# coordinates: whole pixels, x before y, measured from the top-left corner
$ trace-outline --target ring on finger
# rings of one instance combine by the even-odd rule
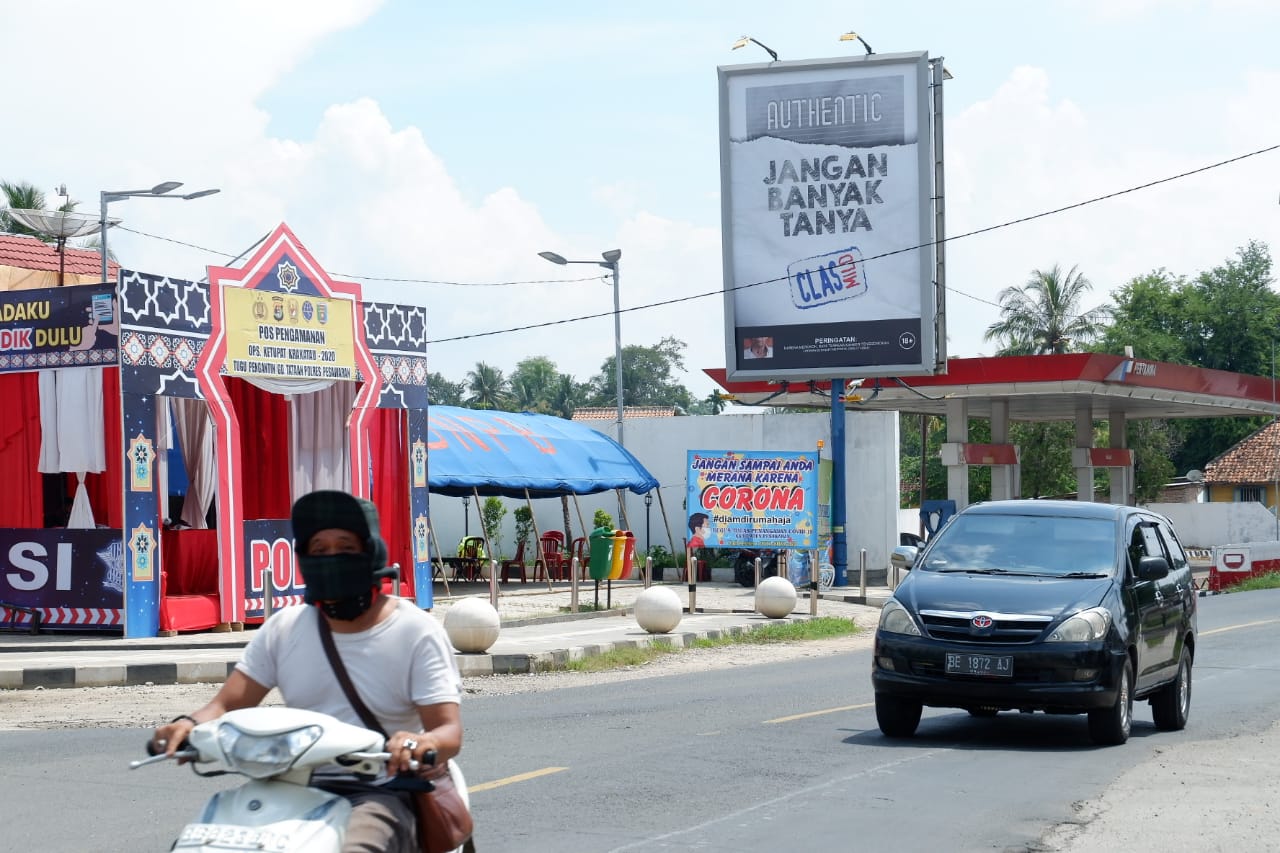
[[[417,748],[418,744],[416,740],[410,739],[406,739],[403,743],[403,748],[407,749],[411,752]]]

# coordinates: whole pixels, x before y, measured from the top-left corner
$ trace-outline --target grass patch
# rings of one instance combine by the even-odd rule
[[[704,649],[744,644],[765,644],[827,639],[856,634],[861,630],[852,620],[838,617],[821,617],[812,619],[773,624],[735,634],[729,634],[713,639],[697,639],[689,648]],[[570,662],[564,668],[570,671],[581,672],[598,672],[627,667],[638,667],[657,659],[684,650],[664,641],[659,641],[650,645],[638,647],[621,647],[601,654]]]
[[[818,617],[812,619],[773,624],[752,630],[720,637],[695,640],[691,648],[712,648],[743,644],[765,644],[827,639],[856,634],[861,630],[852,620],[838,617]]]
[[[598,606],[592,602],[579,602],[578,609],[578,613],[587,612],[622,611],[626,609],[620,605],[607,606]],[[570,606],[565,605],[558,608],[558,613],[568,614],[573,612]]]
[[[569,661],[564,669],[577,672],[597,672],[620,668],[641,666],[651,661],[679,651],[668,642],[656,642],[650,645],[638,647],[620,647],[599,655],[590,656],[580,660]]]
[[[1227,591],[1250,591],[1280,588],[1280,572],[1271,572],[1263,575],[1248,578],[1238,584],[1233,585],[1227,588]]]

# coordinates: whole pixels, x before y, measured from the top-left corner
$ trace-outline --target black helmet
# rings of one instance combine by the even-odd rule
[[[294,503],[291,516],[296,552],[305,555],[308,544],[315,533],[325,529],[340,529],[350,531],[358,536],[364,544],[365,553],[370,556],[370,574],[385,568],[389,550],[380,535],[378,511],[372,502],[338,490],[322,490],[303,495]]]

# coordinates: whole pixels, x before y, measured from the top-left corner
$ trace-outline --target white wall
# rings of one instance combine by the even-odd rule
[[[628,419],[625,425],[625,445],[658,481],[671,533],[666,532],[657,491],[650,511],[648,524],[653,544],[680,550],[685,534],[685,475],[688,450],[762,450],[813,451],[822,438],[826,456],[830,453],[830,414],[760,414]],[[847,514],[846,534],[850,572],[856,572],[859,548],[867,548],[869,569],[886,568],[898,535],[898,420],[896,412],[847,412],[845,421]],[[431,495],[430,506],[432,524],[441,547],[450,552],[464,534],[462,499]],[[635,534],[638,548],[648,548],[644,497],[625,493],[626,526]],[[596,507],[606,509],[620,528],[623,524],[616,496],[612,493],[576,499],[588,528]],[[564,528],[559,499],[533,500],[535,519],[539,530]],[[503,499],[509,510],[504,527],[503,552],[509,557],[515,550],[513,510],[524,501]],[[470,506],[469,532],[476,536],[481,532],[474,499]],[[571,498],[570,513],[574,535],[583,535]],[[615,424],[600,424],[599,431],[617,439]]]
[[[1272,541],[1279,539],[1276,517],[1261,503],[1253,502],[1230,503],[1226,502],[1212,503],[1153,503],[1145,506],[1169,518],[1182,544],[1189,548],[1211,548],[1217,545],[1246,544],[1251,542]]]

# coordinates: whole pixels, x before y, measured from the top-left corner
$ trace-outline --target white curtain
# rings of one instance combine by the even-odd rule
[[[181,398],[172,398],[171,402],[177,432],[188,480],[188,489],[184,500],[181,521],[193,528],[207,529],[207,516],[215,495],[217,476],[213,423],[205,400]]]
[[[96,527],[83,479],[87,472],[102,472],[106,467],[104,418],[102,388],[102,367],[43,370],[39,372],[38,383],[40,397],[41,445],[38,469],[41,473],[76,473],[77,486],[68,523],[69,528],[91,528]]]
[[[266,377],[252,376],[242,376],[244,380],[250,384],[270,393],[287,396],[294,395],[309,394],[327,389],[335,384],[354,384],[341,382],[333,379],[274,379]]]
[[[348,421],[358,389],[356,382],[339,381],[324,389],[306,394],[297,394],[290,397],[291,495],[293,499],[317,489],[336,489],[349,491],[351,487],[350,454],[348,436]]]

